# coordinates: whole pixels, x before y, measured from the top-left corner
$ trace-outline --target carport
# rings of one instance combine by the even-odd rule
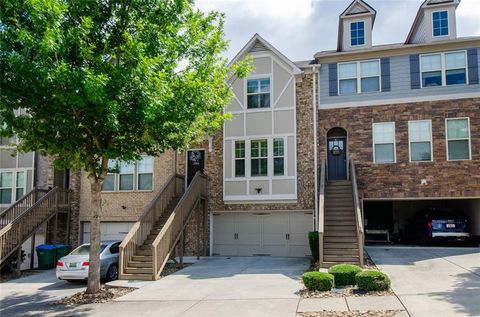
[[[364,219],[366,234],[366,242],[387,242],[387,231],[390,243],[404,243],[409,241],[408,222],[414,218],[416,214],[424,212],[430,208],[443,209],[451,210],[455,214],[464,215],[469,225],[470,232],[476,241],[480,241],[480,199],[435,199],[395,200],[363,200],[363,207]]]

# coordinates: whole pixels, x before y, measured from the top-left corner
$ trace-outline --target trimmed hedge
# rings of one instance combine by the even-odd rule
[[[313,232],[309,232],[308,235],[309,244],[312,256],[314,261],[317,262],[319,259],[319,236],[318,232],[314,231]]]
[[[350,285],[355,285],[356,282],[355,277],[358,273],[362,271],[362,269],[356,265],[346,264],[339,264],[333,266],[329,268],[328,272],[334,276],[335,280],[335,285],[339,286]]]
[[[310,291],[329,291],[334,285],[334,276],[328,273],[322,272],[318,272],[307,272],[302,275],[302,280],[306,288]]]
[[[382,291],[387,290],[391,287],[391,282],[387,275],[383,273],[376,271],[371,270],[367,270],[359,273],[355,277],[358,288],[362,289],[366,291]]]

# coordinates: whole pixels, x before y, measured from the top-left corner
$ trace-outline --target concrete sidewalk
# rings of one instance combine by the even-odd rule
[[[392,288],[412,317],[440,316],[445,317],[455,316],[476,317],[480,316],[480,248],[417,247],[365,247],[369,254],[380,270],[389,275],[392,281]]]

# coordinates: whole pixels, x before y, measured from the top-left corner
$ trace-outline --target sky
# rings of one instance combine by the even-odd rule
[[[255,33],[259,33],[262,37],[293,61],[311,60],[315,52],[336,49],[338,25],[338,17],[353,0],[197,0],[195,5],[203,11],[213,10],[225,13],[225,34],[230,43],[229,49],[224,54],[229,59],[233,58]],[[405,41],[419,7],[424,0],[367,0],[368,4],[372,6],[377,12],[373,33],[373,45],[400,43]],[[457,9],[457,37],[480,36],[480,0],[462,0]]]

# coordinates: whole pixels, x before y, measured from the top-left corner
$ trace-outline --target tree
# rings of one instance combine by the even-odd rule
[[[102,184],[107,173],[109,159],[136,160],[143,154],[157,155],[168,149],[183,149],[217,130],[228,116],[221,111],[231,98],[228,80],[231,74],[243,78],[249,70],[249,62],[230,66],[221,54],[227,46],[223,31],[223,15],[216,12],[203,13],[194,8],[193,0],[3,0],[0,5],[0,65],[2,73],[0,99],[0,131],[4,136],[16,134],[21,141],[18,151],[39,151],[44,155],[52,156],[56,167],[86,170],[90,182],[92,207],[90,265],[87,293],[100,292],[100,269],[99,265],[101,197]],[[19,114],[18,109],[25,109]]]

